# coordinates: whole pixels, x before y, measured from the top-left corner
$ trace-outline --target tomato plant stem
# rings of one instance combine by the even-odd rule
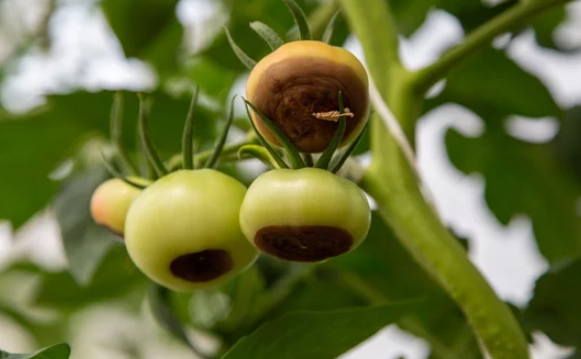
[[[573,0],[537,0],[533,1],[523,1],[497,16],[481,26],[468,35],[459,45],[452,48],[441,56],[439,60],[427,67],[414,73],[414,80],[416,88],[421,92],[426,91],[462,61],[483,47],[489,45],[495,37],[516,27],[524,24],[555,6],[562,5]]]
[[[517,322],[507,305],[499,299],[481,274],[470,261],[461,245],[448,231],[424,199],[415,177],[399,146],[383,123],[375,114],[372,123],[372,140],[373,158],[369,169],[360,184],[377,202],[381,216],[391,227],[404,246],[424,269],[437,279],[464,312],[491,356],[496,359],[525,359],[529,357],[526,341]],[[368,0],[363,7],[358,0],[342,0],[351,28],[361,40],[370,72],[379,90],[409,138],[413,138],[414,127],[420,111],[423,94],[418,93],[413,85],[416,78],[403,69],[397,57],[397,36],[387,2],[380,0]]]

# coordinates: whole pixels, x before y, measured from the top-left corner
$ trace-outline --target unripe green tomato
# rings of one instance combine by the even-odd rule
[[[371,215],[369,204],[362,190],[355,184],[328,171],[314,168],[305,168],[297,170],[283,169],[269,171],[257,178],[249,188],[240,211],[240,225],[247,239],[260,250],[282,259],[301,262],[316,262],[343,254],[354,249],[364,240],[370,227]]]
[[[124,231],[127,213],[131,205],[135,199],[141,192],[141,190],[124,182],[123,180],[115,178],[106,181],[99,186],[95,191],[91,199],[91,215],[96,223],[105,227],[114,233],[122,237],[124,236]]]
[[[240,229],[238,218],[240,208],[247,189],[235,179],[217,171],[209,169],[201,170],[183,170],[172,173],[160,179],[143,191],[131,207],[127,218],[125,239],[128,253],[138,268],[154,281],[175,291],[192,291],[217,285],[231,278],[248,267],[256,260],[258,253],[246,240]]]

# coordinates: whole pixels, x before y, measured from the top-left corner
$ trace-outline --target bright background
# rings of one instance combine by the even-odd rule
[[[484,274],[502,299],[524,306],[530,298],[535,281],[549,266],[537,250],[529,218],[524,215],[516,217],[506,226],[500,225],[483,200],[484,179],[477,175],[465,176],[451,165],[445,151],[443,135],[450,126],[466,135],[477,136],[483,131],[483,123],[477,115],[457,105],[450,105],[429,113],[421,119],[417,133],[419,168],[434,196],[436,205],[444,221],[460,235],[470,238],[470,258]],[[92,90],[126,88],[141,90],[153,87],[157,80],[151,67],[136,59],[126,59],[120,46],[100,12],[91,9],[91,0],[63,0],[49,27],[53,43],[51,52],[30,54],[6,83],[0,95],[3,106],[21,112],[42,102],[44,94],[65,91],[79,87]],[[167,350],[168,338],[152,325],[147,325],[152,319],[146,310],[137,318],[121,306],[95,305],[75,316],[72,328],[74,358],[127,358],[117,346],[121,339],[140,345],[140,358],[192,358],[191,353],[178,345]],[[581,103],[581,53],[562,54],[536,46],[532,32],[526,32],[510,43],[508,53],[520,66],[538,76],[549,89],[559,104],[566,107]],[[0,225],[0,268],[20,259],[27,258],[46,268],[59,269],[67,266],[53,214],[47,209],[15,234],[7,223]],[[410,39],[401,39],[401,54],[408,68],[418,68],[434,61],[447,48],[464,37],[462,28],[455,18],[442,11],[432,11],[424,24]],[[344,358],[389,359],[396,358],[427,359],[428,350],[426,342],[391,326],[348,354]],[[36,25],[47,5],[46,0],[0,0],[0,60],[9,52],[14,41]],[[189,30],[188,45],[194,49],[201,46],[229,18],[210,0],[181,0],[177,14],[180,20]],[[507,130],[514,136],[529,142],[541,143],[550,141],[558,131],[558,123],[554,119],[532,120],[516,117],[507,123]],[[35,345],[23,330],[6,318],[0,317],[0,348],[15,352],[27,352]],[[556,41],[574,46],[581,44],[581,2],[575,2],[567,6],[569,19],[556,32]],[[564,359],[572,351],[553,345],[546,336],[536,333],[533,355],[535,359]],[[350,38],[346,46],[363,60],[362,50],[356,38]],[[23,296],[35,284],[23,282],[16,285]],[[232,92],[243,93],[243,78]],[[506,39],[499,37],[494,45],[503,46]],[[5,32],[9,27],[18,31]]]

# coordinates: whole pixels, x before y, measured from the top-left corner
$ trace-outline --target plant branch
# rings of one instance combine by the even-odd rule
[[[465,59],[480,49],[490,44],[495,37],[516,27],[523,24],[540,15],[553,7],[564,4],[573,0],[533,0],[529,1],[523,1],[495,17],[472,32],[464,39],[462,43],[450,49],[442,55],[440,59],[431,65],[414,73],[413,75],[415,86],[420,92],[424,93],[438,81],[444,77],[452,69]]]
[[[500,300],[481,274],[470,261],[462,247],[448,231],[425,200],[413,172],[400,147],[376,113],[373,117],[371,138],[373,153],[372,162],[368,171],[360,183],[361,187],[376,200],[381,218],[387,222],[396,234],[398,239],[420,265],[438,281],[464,312],[475,331],[494,359],[529,359],[526,341],[515,318],[506,304]],[[390,43],[396,36],[394,27],[384,25],[392,20],[384,0],[367,0],[363,7],[359,0],[342,0],[350,25],[362,43],[370,72],[381,95],[410,138],[420,111],[422,96],[413,87],[409,73],[402,71],[395,61],[385,62],[391,55],[385,53],[392,51]]]
[[[233,154],[237,154],[239,149],[246,145],[252,144],[256,144],[256,136],[249,136],[246,140],[229,145],[225,146],[224,147],[220,154],[220,157],[224,157]],[[167,164],[167,167],[170,172],[182,168],[182,154],[176,154],[170,158]],[[214,153],[214,148],[209,150],[203,151],[195,155],[194,160],[196,164],[201,163],[205,163]]]

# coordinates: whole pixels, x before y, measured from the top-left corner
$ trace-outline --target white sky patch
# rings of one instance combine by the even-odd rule
[[[505,122],[505,129],[511,136],[524,141],[534,143],[546,143],[552,140],[556,136],[559,131],[559,122],[554,118],[550,117],[534,119],[520,116],[510,116]]]
[[[369,339],[340,357],[339,359],[358,359],[365,358],[398,359],[402,357],[408,359],[426,359],[430,352],[429,346],[426,341],[401,330],[396,325],[392,325],[385,328]]]

